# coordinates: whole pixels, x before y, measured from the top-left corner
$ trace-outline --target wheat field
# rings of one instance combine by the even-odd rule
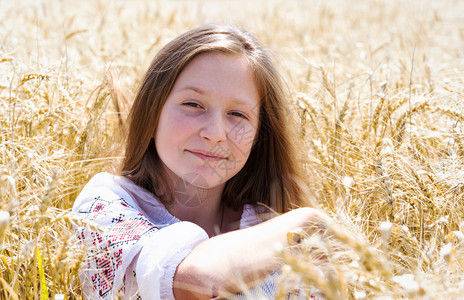
[[[284,279],[280,284],[279,297],[294,286],[317,289],[328,299],[464,299],[464,2],[456,0],[433,1],[367,0],[212,1],[188,0],[158,1],[91,1],[51,1],[0,0],[0,299],[81,299],[78,272],[84,251],[73,236],[70,209],[76,196],[91,176],[100,171],[114,171],[122,154],[120,130],[137,85],[154,54],[172,38],[190,28],[208,22],[231,23],[252,31],[272,53],[288,85],[289,97],[299,136],[302,164],[307,172],[307,181],[322,209],[333,217],[335,223],[326,225],[323,236],[309,237],[295,249],[282,249]]]

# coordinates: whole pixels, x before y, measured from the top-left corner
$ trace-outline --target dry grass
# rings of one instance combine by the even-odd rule
[[[118,157],[118,129],[128,109],[123,95],[130,99],[141,75],[156,51],[170,39],[189,28],[209,21],[238,23],[254,33],[274,54],[287,79],[299,124],[304,165],[309,174],[308,181],[324,210],[332,214],[339,223],[329,225],[325,235],[306,239],[300,248],[284,254],[286,280],[319,289],[329,299],[459,298],[463,295],[464,241],[464,161],[464,101],[464,3],[460,1],[340,1],[258,1],[252,3],[220,1],[214,4],[203,1],[15,1],[0,1],[0,203],[0,226],[0,299],[44,299],[62,295],[69,299],[81,297],[77,273],[83,255],[72,234],[69,210],[78,192],[95,172],[111,169]],[[325,263],[313,264],[318,255],[327,258]]]

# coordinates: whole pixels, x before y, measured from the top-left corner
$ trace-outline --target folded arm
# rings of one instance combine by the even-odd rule
[[[299,208],[252,227],[223,234],[212,238],[199,244],[181,263],[178,267],[173,282],[174,295],[176,299],[210,299],[217,296],[226,297],[239,292],[256,284],[270,274],[277,266],[279,248],[287,245],[287,232],[306,227],[314,223],[328,223],[328,217],[322,213],[312,208]]]

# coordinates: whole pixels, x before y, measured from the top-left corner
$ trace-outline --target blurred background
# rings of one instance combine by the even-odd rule
[[[283,251],[284,277],[281,284],[282,294],[294,286],[319,289],[329,299],[462,298],[463,287],[464,147],[463,135],[464,107],[464,2],[456,0],[432,1],[331,0],[323,1],[289,0],[228,1],[146,0],[122,1],[26,1],[0,0],[0,299],[73,299],[82,297],[77,276],[84,250],[73,235],[71,225],[76,221],[69,212],[75,197],[92,175],[103,170],[115,172],[121,155],[122,131],[131,100],[145,70],[156,52],[171,39],[183,32],[204,23],[228,23],[249,29],[270,50],[288,85],[288,98],[298,132],[302,163],[307,173],[307,183],[324,211],[332,215],[336,221],[324,240],[307,238],[297,253]],[[324,275],[315,269],[315,256],[322,253],[329,256],[329,262],[318,267]]]

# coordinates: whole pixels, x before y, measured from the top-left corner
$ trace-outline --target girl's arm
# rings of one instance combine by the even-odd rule
[[[223,234],[212,238],[199,244],[179,265],[174,277],[173,288],[175,299],[210,299],[217,296],[226,297],[239,292],[256,284],[267,276],[277,267],[279,246],[287,246],[287,232],[319,223],[327,224],[328,220],[327,216],[313,208],[299,208],[252,227]]]

